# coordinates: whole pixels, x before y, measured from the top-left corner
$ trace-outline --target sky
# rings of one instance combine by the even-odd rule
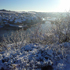
[[[61,12],[68,11],[70,8],[70,0],[0,0],[0,9],[3,9],[15,11],[31,11],[44,12]]]

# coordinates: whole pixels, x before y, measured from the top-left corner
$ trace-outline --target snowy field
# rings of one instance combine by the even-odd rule
[[[58,44],[44,45],[31,43],[27,45],[21,46],[23,45],[17,45],[19,46],[15,49],[14,50],[14,45],[12,44],[7,45],[7,48],[3,48],[6,50],[2,52],[0,52],[0,70],[70,70],[70,44],[69,42],[65,42],[65,43]]]
[[[43,17],[40,13],[40,16],[39,13],[33,12],[26,12],[20,13],[12,12],[14,13],[10,12],[11,13],[6,12],[5,14],[1,14],[0,17],[0,26],[1,24],[0,28],[1,28],[6,25],[17,27],[23,27],[29,25],[27,26],[31,25],[32,26],[29,28],[25,30],[27,31],[21,30],[16,30],[18,31],[13,30],[9,31],[11,30],[3,30],[5,31],[0,30],[0,39],[2,39],[4,33],[5,36],[2,41],[4,42],[2,43],[1,41],[0,46],[0,70],[70,70],[70,23],[69,19],[65,19],[68,17],[61,18],[61,20],[59,19],[55,20],[57,19],[54,17],[45,17],[45,14]],[[43,24],[39,23],[42,21],[45,20],[45,23],[41,23]],[[35,24],[38,23],[34,28],[32,25],[34,25]],[[70,18],[69,16],[68,18]],[[10,15],[7,15],[8,14]],[[6,37],[8,38],[5,38]]]

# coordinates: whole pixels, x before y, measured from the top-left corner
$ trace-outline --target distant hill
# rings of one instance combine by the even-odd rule
[[[10,10],[1,9],[0,11],[3,11],[10,12]]]
[[[0,13],[5,13],[3,14],[8,13],[16,13],[18,12],[14,11],[4,9],[0,9]]]

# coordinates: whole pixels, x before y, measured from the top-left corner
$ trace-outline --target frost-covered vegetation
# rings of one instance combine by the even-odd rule
[[[67,43],[57,44],[46,45],[38,44],[33,44],[33,43],[26,45],[20,45],[22,46],[18,45],[17,49],[14,49],[14,45],[13,47],[11,44],[7,46],[10,46],[6,49],[7,48],[3,48],[6,50],[0,53],[0,68],[3,69],[12,70],[10,69],[15,70],[21,70],[26,69],[33,70],[31,69],[38,70],[43,70],[44,67],[48,69],[46,70],[49,70],[49,66],[50,68],[50,70],[53,70],[54,69],[55,70],[59,69],[57,70],[69,70],[70,68],[69,69],[70,65],[70,58],[69,60],[70,56],[70,49],[69,51],[70,47],[70,43],[66,42]]]
[[[59,17],[59,18],[54,20],[54,22],[51,18],[50,20],[49,19],[47,16],[43,16],[41,15],[43,19],[44,17],[46,21],[47,20],[49,20],[51,23],[51,27],[52,26],[50,30],[46,30],[46,31],[44,34],[42,29],[39,28],[41,28],[40,23],[32,30],[33,29],[28,30],[28,33],[22,29],[21,30],[17,30],[14,34],[14,31],[10,36],[4,37],[3,38],[2,42],[0,44],[0,69],[3,70],[70,70],[70,19],[69,21],[70,17],[68,12],[65,17]],[[36,20],[34,19],[36,22],[39,17],[37,15],[37,19]],[[19,20],[17,21],[21,20],[17,18],[18,19],[14,21],[16,21]],[[32,23],[28,21],[28,20],[27,18],[27,22]],[[24,16],[22,15],[21,15],[22,17]],[[40,14],[35,14],[38,15]],[[29,17],[30,19],[30,14]],[[7,22],[9,23],[8,20]],[[20,25],[21,23],[19,22]],[[17,24],[18,26],[18,23],[16,23]]]

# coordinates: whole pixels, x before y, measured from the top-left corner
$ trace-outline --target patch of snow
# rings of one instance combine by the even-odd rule
[[[18,70],[21,69],[19,70],[26,69],[26,68],[30,70],[32,69],[36,69],[35,70],[39,68],[40,70],[41,68],[41,67],[50,65],[55,69],[53,70],[57,70],[59,67],[59,70],[65,69],[64,70],[68,67],[69,70],[70,61],[69,60],[70,57],[68,52],[67,57],[64,57],[61,52],[57,54],[58,53],[54,53],[58,51],[56,49],[54,52],[53,48],[57,48],[54,46],[58,46],[56,47],[64,45],[65,48],[65,45],[68,49],[70,47],[68,47],[70,44],[70,43],[66,42],[67,43],[64,43],[57,45],[59,44],[55,45],[56,44],[52,45],[48,45],[34,44],[32,43],[19,48],[19,46],[17,49],[11,48],[13,49],[7,50],[6,50],[2,53],[0,53],[0,69],[5,68],[3,69],[7,69],[7,68],[16,70],[17,68]],[[7,45],[9,47],[12,45],[12,47],[15,45],[13,44],[14,45],[11,44]],[[69,44],[67,45],[65,44]],[[68,59],[68,63],[67,61]]]
[[[22,21],[20,17],[19,19],[15,19],[15,22],[13,23],[22,23]]]

